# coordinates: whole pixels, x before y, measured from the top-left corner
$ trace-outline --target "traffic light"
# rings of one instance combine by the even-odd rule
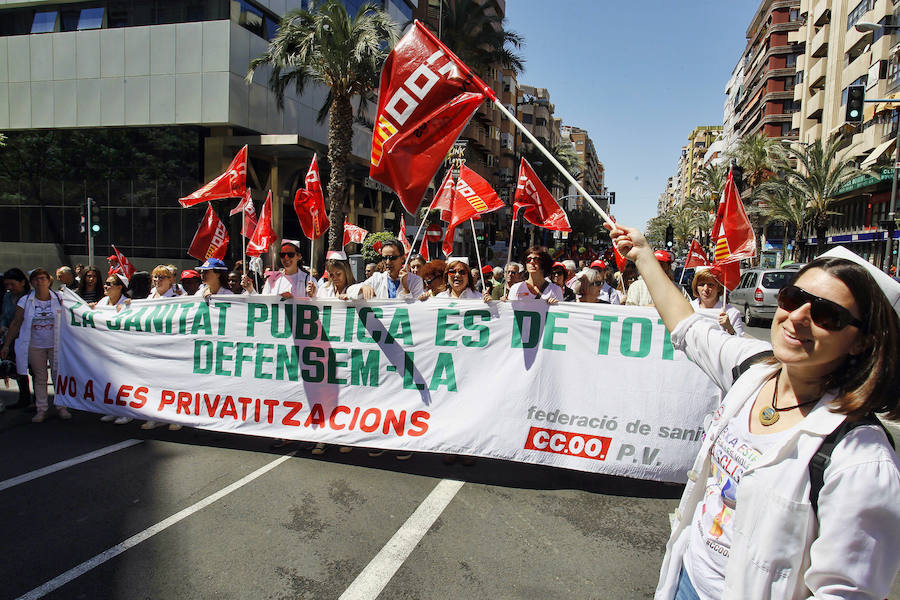
[[[96,201],[92,198],[88,198],[90,219],[90,235],[94,237],[100,234],[101,228],[101,222],[99,208]]]
[[[858,123],[863,121],[863,113],[865,94],[865,86],[861,85],[854,85],[847,88],[847,95],[845,121],[849,123]]]
[[[674,241],[674,229],[673,225],[669,224],[666,228],[666,234],[665,232],[666,240],[666,244],[667,248],[671,249],[673,245]]]
[[[609,192],[609,203],[610,205],[615,204],[615,200],[616,194],[615,192]]]

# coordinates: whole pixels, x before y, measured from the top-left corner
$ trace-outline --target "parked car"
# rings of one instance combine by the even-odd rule
[[[777,293],[792,280],[803,264],[792,264],[781,268],[752,268],[744,271],[736,289],[728,293],[727,302],[742,312],[744,322],[749,326],[754,326],[761,320],[771,320],[774,316],[777,306]]]

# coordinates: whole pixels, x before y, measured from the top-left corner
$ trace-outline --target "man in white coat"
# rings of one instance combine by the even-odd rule
[[[394,239],[390,239],[383,242],[380,255],[387,265],[386,269],[382,272],[376,272],[364,282],[361,288],[361,294],[365,299],[376,298],[382,299],[391,298],[416,299],[424,292],[424,286],[420,277],[410,272],[404,263],[404,250],[399,241]]]

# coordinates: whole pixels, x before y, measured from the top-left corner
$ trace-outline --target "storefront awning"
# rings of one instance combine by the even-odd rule
[[[891,140],[884,142],[875,148],[860,165],[862,169],[868,169],[875,165],[878,160],[894,146],[895,140],[891,138]]]

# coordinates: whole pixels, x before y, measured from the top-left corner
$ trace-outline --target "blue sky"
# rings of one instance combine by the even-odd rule
[[[518,83],[547,88],[558,115],[564,122],[587,130],[605,167],[607,187],[618,195],[612,212],[621,223],[643,228],[647,220],[655,215],[658,197],[664,190],[667,177],[674,174],[681,146],[687,144],[687,136],[695,126],[722,124],[725,86],[745,46],[745,31],[759,4],[759,0],[671,0],[667,1],[599,0],[507,0],[507,28],[525,37],[525,70]]]

